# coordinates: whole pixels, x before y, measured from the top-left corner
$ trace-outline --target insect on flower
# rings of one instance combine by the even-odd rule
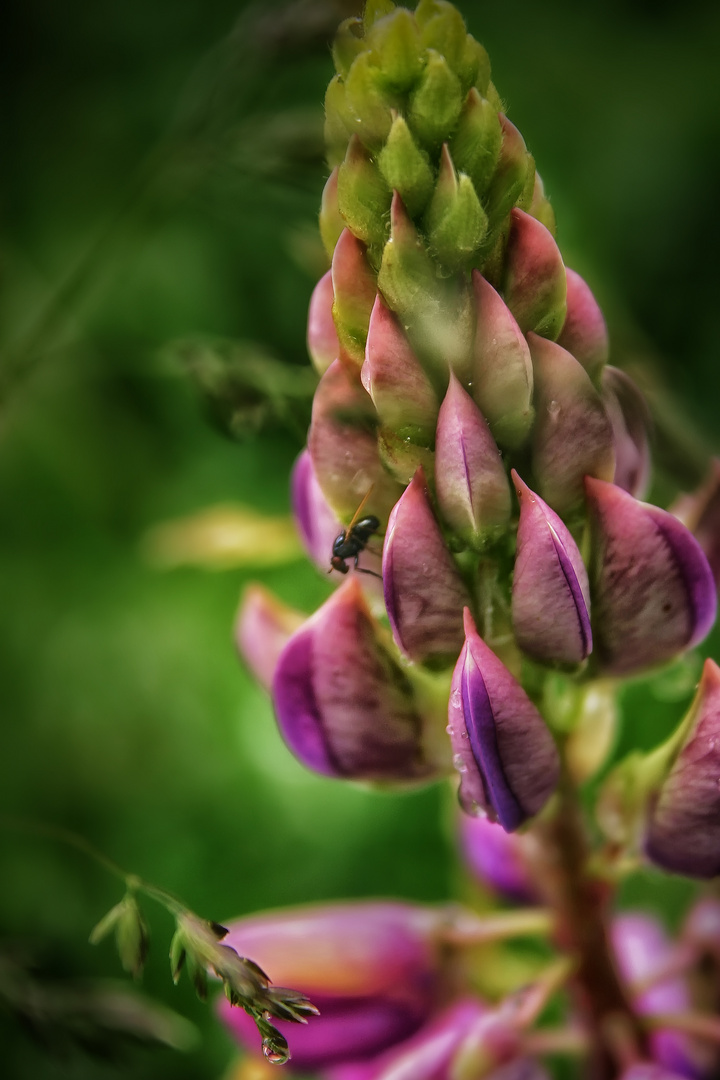
[[[364,496],[348,527],[334,539],[332,549],[329,574],[334,569],[345,575],[350,570],[346,560],[354,559],[354,567],[356,571],[382,578],[376,572],[359,566],[359,556],[366,547],[367,543],[378,529],[380,525],[379,519],[374,515],[360,516],[372,490],[372,486]]]

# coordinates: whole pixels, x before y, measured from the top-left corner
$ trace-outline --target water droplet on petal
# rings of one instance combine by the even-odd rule
[[[460,689],[454,689],[451,694],[450,701],[453,706],[460,706],[461,702],[461,693]]]
[[[462,754],[456,754],[453,758],[453,764],[455,768],[458,772],[463,773],[467,772],[467,765],[464,758]]]

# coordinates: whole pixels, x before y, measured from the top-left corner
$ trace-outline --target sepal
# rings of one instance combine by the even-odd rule
[[[590,288],[580,275],[570,268],[566,268],[567,292],[567,313],[557,340],[560,345],[573,355],[585,369],[592,380],[597,384],[603,367],[608,360],[609,346],[607,327],[601,310]]]
[[[337,241],[333,255],[331,272],[334,298],[333,316],[343,356],[360,366],[363,360],[369,320],[377,291],[376,281],[367,260],[365,247],[353,234],[350,229],[345,228]]]
[[[391,198],[391,192],[377,166],[357,135],[353,135],[350,140],[345,157],[338,170],[338,205],[341,214],[354,236],[368,246],[382,247],[387,238],[387,219]]]
[[[487,216],[479,200],[470,177],[463,173],[457,174],[446,142],[441,153],[438,177],[434,192],[425,216],[425,223],[430,249],[445,267],[452,271],[458,270],[466,266],[485,238],[488,226]]]
[[[498,161],[502,140],[502,130],[497,112],[491,104],[481,96],[477,89],[473,88],[468,94],[457,126],[451,138],[449,146],[452,159],[459,170],[469,175],[478,194],[482,195],[486,190]]]
[[[388,139],[378,158],[379,169],[389,189],[397,191],[411,216],[417,216],[424,208],[433,191],[434,175],[427,155],[416,143],[404,117],[395,115]]]
[[[314,288],[309,305],[307,329],[307,349],[314,367],[318,374],[322,375],[332,362],[339,356],[340,346],[332,312],[334,299],[332,277],[332,273],[329,269]]]
[[[511,225],[506,252],[506,264],[503,291],[506,302],[524,333],[532,332],[553,341],[558,335],[566,318],[566,275],[560,252],[552,235],[542,223],[516,207],[511,214]]]
[[[411,130],[425,148],[435,152],[452,132],[462,111],[464,97],[460,81],[444,57],[431,47],[426,54],[427,59],[423,72],[410,97],[407,117]]]

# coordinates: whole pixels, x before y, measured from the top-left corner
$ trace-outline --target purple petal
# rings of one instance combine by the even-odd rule
[[[436,423],[439,405],[437,394],[396,318],[378,295],[371,315],[364,362],[361,372],[362,383],[373,400],[382,424],[394,431],[403,431],[416,442],[424,441],[431,446]]]
[[[324,496],[333,511],[340,519],[349,521],[365,496],[371,492],[364,512],[376,515],[383,524],[403,489],[384,470],[379,456],[376,431],[377,417],[372,401],[360,382],[359,371],[337,359],[322,376],[314,397],[311,428],[308,437],[308,445],[316,475]]]
[[[503,292],[506,302],[524,333],[532,332],[554,340],[558,335],[566,318],[566,276],[561,254],[551,233],[541,222],[516,207],[511,213],[511,226],[506,252],[506,265]]]
[[[637,498],[642,498],[649,486],[651,462],[648,433],[650,428],[651,418],[648,406],[640,390],[628,375],[619,369],[607,366],[602,373],[602,398],[613,429],[616,464],[615,468],[614,483]]]
[[[451,372],[448,389],[438,419],[435,453],[436,489],[439,508],[446,523],[456,534],[470,544],[479,546],[502,531],[508,523],[511,509],[510,490],[502,459],[484,418],[470,396]]]
[[[529,338],[534,370],[536,395],[535,399],[536,417],[532,439],[532,466],[540,496],[555,510],[563,515],[578,507],[583,497],[583,478],[587,475],[611,481],[615,469],[612,427],[600,398],[584,369],[571,355],[558,345],[532,334]]]
[[[573,355],[585,369],[592,380],[596,382],[604,365],[608,360],[609,346],[607,328],[602,312],[590,288],[580,275],[566,267],[567,289],[567,316],[556,342]]]
[[[556,787],[559,774],[559,759],[554,741],[540,714],[518,682],[478,634],[470,613],[465,610],[466,640],[454,672],[449,703],[449,731],[457,768],[461,775],[460,796],[464,808],[472,812],[474,808],[483,809],[510,833],[541,809]]]
[[[332,272],[328,271],[320,280],[314,288],[309,305],[307,331],[307,349],[316,370],[320,376],[339,355],[340,347],[332,312],[334,297],[332,279]]]
[[[294,755],[312,770],[323,774],[357,779],[405,781],[430,777],[438,771],[424,756],[422,722],[405,676],[379,640],[376,626],[365,603],[357,578],[351,578],[311,617],[289,641],[279,659],[271,690],[281,734]]]
[[[395,640],[399,648],[412,660],[455,658],[463,643],[463,606],[468,603],[467,591],[441,533],[431,507],[423,473],[420,468],[390,515],[383,551],[383,583],[386,608]]]
[[[681,749],[650,810],[645,846],[647,854],[653,861],[667,870],[697,878],[712,878],[720,873],[720,669],[712,660],[706,660],[701,681],[691,708],[690,730]]]
[[[720,459],[713,459],[707,479],[697,491],[681,497],[671,509],[672,513],[687,526],[697,539],[707,558],[717,587],[720,587]]]
[[[291,636],[300,626],[304,620],[304,615],[285,605],[259,584],[251,584],[244,592],[235,625],[235,640],[239,654],[260,684],[269,691],[280,654]]]
[[[588,576],[579,550],[566,526],[547,504],[530,490],[513,470],[512,474],[520,504],[516,559],[512,590],[512,614],[513,626],[518,643],[525,652],[544,663],[577,664],[586,658],[593,648],[589,614],[590,604]]]
[[[296,524],[303,543],[311,559],[322,569],[327,569],[333,541],[342,529],[342,525],[327,503],[318,482],[309,451],[305,449],[296,460],[291,476],[291,501]]]
[[[604,669],[614,674],[624,674],[661,664],[705,638],[714,621],[717,603],[714,581],[706,559],[697,541],[675,517],[657,507],[639,502],[617,486],[587,477],[586,487],[593,542],[592,592],[595,651]]]
[[[532,405],[533,385],[533,374],[529,348],[524,336],[510,310],[497,292],[482,276],[479,271],[473,270],[472,277],[477,316],[472,377],[472,395],[499,445],[515,448],[524,441],[532,425],[534,414]]]
[[[461,814],[459,823],[461,843],[465,863],[479,881],[511,901],[532,904],[538,902],[537,891],[531,879],[523,853],[525,842],[521,835],[508,833],[499,825],[486,818]]]

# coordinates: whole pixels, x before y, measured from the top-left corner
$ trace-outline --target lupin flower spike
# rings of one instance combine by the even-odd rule
[[[485,813],[510,833],[543,808],[556,786],[559,776],[559,758],[554,741],[542,717],[518,682],[478,634],[470,612],[465,609],[465,642],[453,674],[449,705],[449,733],[460,778],[460,802],[469,813]]]

